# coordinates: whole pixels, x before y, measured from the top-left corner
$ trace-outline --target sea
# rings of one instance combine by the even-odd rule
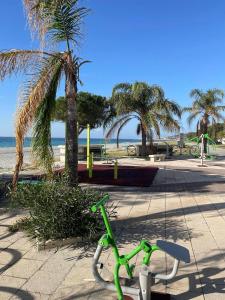
[[[13,147],[17,146],[16,145],[16,142],[15,137],[0,137],[0,148]],[[106,144],[104,143],[110,144],[114,144],[116,143],[116,139],[112,139],[105,141],[105,139],[101,138],[91,138],[91,144]],[[65,139],[63,138],[52,138],[52,146],[64,145],[65,143]],[[122,143],[130,144],[140,142],[140,140],[134,139],[120,139],[119,142]],[[30,147],[31,145],[31,140],[33,140],[29,137],[26,137],[24,141],[24,147]],[[86,138],[79,138],[79,144],[81,145],[85,145],[87,141]]]

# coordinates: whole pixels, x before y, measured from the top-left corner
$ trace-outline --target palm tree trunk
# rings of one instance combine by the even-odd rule
[[[146,147],[147,137],[144,126],[141,124],[141,128],[142,140],[142,156],[146,156],[147,151],[145,150],[147,150]]]
[[[202,123],[202,128],[203,126],[202,131],[203,134],[207,134],[208,132],[208,117],[206,114],[203,118]],[[207,152],[207,142],[208,142],[206,138],[205,137],[203,141],[204,145],[204,154],[207,154],[208,150]]]
[[[150,131],[149,138],[149,145],[150,149],[149,152],[150,150],[150,155],[153,155],[154,153],[154,147],[153,140],[152,131]]]
[[[66,72],[66,84],[65,91],[67,107],[66,130],[66,135],[65,168],[69,178],[69,183],[72,185],[76,185],[78,182],[78,176],[77,172],[78,164],[78,142],[77,119],[77,105],[76,100],[77,92],[77,88],[76,71],[71,55],[68,55],[67,61]]]

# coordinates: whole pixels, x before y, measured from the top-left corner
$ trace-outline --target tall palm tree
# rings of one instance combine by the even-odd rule
[[[205,92],[199,89],[193,89],[190,93],[190,97],[194,98],[192,105],[192,107],[187,107],[183,108],[183,112],[189,112],[190,114],[187,120],[190,125],[197,117],[198,119],[196,127],[196,132],[197,136],[208,133],[208,125],[211,123],[213,127],[217,122],[224,119],[224,116],[220,113],[225,110],[225,106],[219,104],[223,104],[224,93],[221,89],[210,89]],[[204,153],[207,154],[207,139],[204,139]]]
[[[14,49],[0,52],[0,79],[2,80],[13,74],[18,73],[32,74],[23,86],[22,92],[19,97],[20,103],[17,114],[16,123],[16,141],[17,159],[13,182],[15,185],[23,162],[23,142],[25,135],[33,124],[33,150],[40,163],[50,172],[52,169],[53,157],[53,153],[50,140],[51,136],[51,129],[50,125],[52,112],[54,110],[56,95],[61,79],[65,78],[65,94],[67,107],[66,126],[66,168],[70,181],[73,185],[77,183],[77,150],[78,146],[77,137],[77,107],[76,103],[77,87],[79,80],[79,69],[84,62],[74,54],[81,34],[81,24],[88,11],[86,8],[78,6],[78,0],[24,0],[24,5],[26,9],[29,23],[31,26],[31,31],[38,34],[41,42],[40,50],[18,50]],[[65,43],[65,51],[56,51],[57,47],[62,48]]]
[[[154,132],[160,137],[160,126],[167,130],[178,130],[179,126],[178,121],[174,119],[174,116],[181,117],[181,111],[179,107],[175,102],[165,98],[164,92],[161,87],[154,85],[149,85],[144,82],[136,82],[132,84],[128,83],[119,83],[113,88],[111,101],[114,104],[117,115],[116,119],[110,124],[110,128],[106,135],[107,138],[111,137],[116,131],[118,141],[121,130],[130,120],[135,119],[137,120],[137,134],[141,134],[142,138],[142,143],[143,155],[146,155],[146,150],[147,138],[150,142],[150,145],[153,146],[153,136]]]

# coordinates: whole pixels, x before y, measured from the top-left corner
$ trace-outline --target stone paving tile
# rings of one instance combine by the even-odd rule
[[[28,251],[29,250],[33,247],[34,244],[35,246],[35,242],[34,240],[30,240],[30,239],[26,237],[21,237],[23,238],[20,238],[12,244],[10,246],[11,249],[15,249],[24,250]]]
[[[76,284],[73,285],[68,287],[62,286],[64,287],[59,287],[56,292],[52,295],[50,296],[50,300],[54,300],[73,299],[80,299],[89,300],[92,293],[92,295],[95,295],[96,293],[103,292],[104,294],[108,294],[111,292],[105,291],[93,282],[89,282],[88,284],[86,283],[76,285]],[[99,299],[101,298],[96,298],[96,300]],[[98,297],[99,297],[99,295],[95,296]]]
[[[22,278],[29,278],[42,266],[43,262],[41,261],[32,260],[24,259],[22,258],[10,268],[4,272],[4,275]]]
[[[207,300],[224,300],[225,298],[225,285],[219,285],[215,286],[207,286],[203,287],[204,299]]]
[[[1,248],[0,249],[4,249],[9,247],[12,243],[13,242],[8,241],[0,240],[0,246]]]
[[[45,250],[39,251],[35,248],[37,247],[32,247],[23,257],[23,258],[28,259],[36,260],[45,261],[54,254],[55,251],[53,250]]]
[[[205,266],[212,267],[219,266],[223,265],[225,268],[225,252],[220,250],[221,249],[215,249],[212,251],[207,251],[196,253],[195,254],[196,263],[200,266],[202,265]]]
[[[224,285],[225,287],[225,270],[224,268],[216,267],[207,267],[201,266],[200,280],[203,286],[204,285],[216,285],[214,286],[220,285]]]
[[[5,233],[1,234],[0,237],[0,241],[8,241],[12,243],[16,242],[19,239],[24,236],[24,234],[20,232],[21,233],[12,233],[8,231],[8,228],[6,232],[5,230]]]
[[[6,249],[0,249],[0,264],[3,265],[4,265],[4,267],[0,269],[0,273],[4,271],[8,268],[14,264],[19,260],[21,259],[24,253],[23,251],[9,248],[4,248]]]
[[[189,291],[185,292],[180,292],[179,290],[169,289],[168,287],[167,291],[171,296],[171,300],[201,300],[205,300],[204,296],[202,294],[202,290],[201,287],[198,291],[194,292]],[[214,300],[216,299],[215,297]]]
[[[194,232],[198,234],[196,237],[192,237],[191,240],[191,241],[193,248],[194,253],[209,251],[211,251],[219,248],[216,246],[215,240],[210,232],[202,231],[201,232],[201,228],[199,228],[197,229],[199,230]]]
[[[1,275],[0,276],[0,299],[3,300],[9,299],[18,292],[18,289],[25,283],[25,279],[18,278]],[[26,294],[25,292],[24,294]]]
[[[39,293],[50,295],[53,294],[60,285],[63,280],[65,276],[65,272],[50,272],[39,270],[31,277],[23,287],[23,289],[24,289],[30,292]]]
[[[63,256],[63,252],[61,257],[61,255],[54,255],[49,258],[43,266],[42,265],[41,271],[51,273],[61,273],[66,274],[73,265],[75,262],[75,261],[72,257],[70,260],[68,256],[68,258]]]
[[[92,258],[86,258],[77,262],[71,270],[66,276],[63,282],[62,283],[63,286],[71,286],[77,284],[84,284],[85,282],[87,283],[92,280],[94,279],[92,273],[91,265],[92,263]],[[78,269],[79,271],[79,272],[77,271]]]
[[[171,289],[179,291],[186,292],[190,291],[195,292],[196,290],[197,289],[201,287],[201,283],[198,271],[196,270],[198,269],[189,271],[184,268],[182,269],[184,270],[179,270],[175,278],[167,282],[167,287]]]

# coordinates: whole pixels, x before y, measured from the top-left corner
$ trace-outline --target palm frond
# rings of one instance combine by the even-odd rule
[[[12,49],[8,51],[4,51],[0,52],[0,80],[4,80],[6,76],[10,76],[10,75],[19,73],[20,72],[25,72],[31,69],[43,56],[44,55],[42,51],[22,50]],[[51,54],[47,53],[45,53],[49,55]]]
[[[216,111],[218,110],[215,111],[210,114],[213,119],[217,120],[217,122],[222,121],[224,121],[225,119],[225,117],[218,111],[220,110]]]
[[[160,86],[155,84],[151,86],[150,86],[154,95],[158,101],[160,101],[164,99],[165,99],[165,94],[163,88]]]
[[[132,90],[132,85],[128,83],[121,83],[114,86],[112,93],[111,101],[115,108],[117,114],[120,115],[128,114],[134,111],[132,104],[133,103]]]
[[[215,107],[216,111],[225,111],[225,106],[217,106]]]
[[[27,17],[27,20],[31,30],[34,34],[38,33],[39,37],[42,39],[46,31],[46,26],[44,21],[41,16],[42,15],[43,3],[45,1],[39,0],[23,0],[23,2]]]
[[[164,114],[166,115],[161,115],[160,118],[160,123],[161,125],[164,129],[165,130],[169,132],[171,132],[178,131],[180,128],[179,122],[175,119],[169,114]]]
[[[105,137],[107,139],[111,138],[118,130],[122,124],[128,120],[128,119],[132,119],[134,116],[129,115],[126,115],[118,117],[114,123],[112,125],[106,134]]]
[[[56,6],[62,3],[63,2],[67,2],[67,0],[23,0],[23,3],[27,17],[27,20],[30,27],[32,33],[34,34],[38,34],[41,39],[43,39],[44,35],[46,34],[48,21],[46,17],[46,10],[50,12],[50,11],[54,12]]]
[[[153,128],[148,128],[147,132],[146,133],[147,139],[151,147],[153,147],[153,141],[154,133],[152,129]],[[158,135],[158,138],[160,138],[160,135]]]
[[[136,81],[132,86],[132,95],[135,101],[141,102],[145,102],[146,103],[151,96],[152,92],[152,90],[150,86],[145,82],[140,82]]]
[[[196,134],[198,137],[199,133],[199,129],[200,131],[199,125],[200,127],[200,121],[198,119],[196,126]]]
[[[63,68],[63,62],[61,58],[61,54],[59,54],[58,57],[50,57],[42,61],[42,65],[38,67],[38,71],[36,75],[28,82],[24,88],[23,92],[20,96],[20,101],[22,105],[19,109],[17,113],[16,124],[16,145],[17,159],[15,173],[13,182],[15,183],[18,177],[18,173],[21,168],[23,161],[23,142],[25,135],[32,124],[32,122],[34,119],[38,108],[48,93],[50,87],[52,83],[52,79],[59,68]]]
[[[169,112],[180,118],[181,118],[182,113],[182,109],[181,108],[175,101],[170,101],[172,100],[165,99],[165,109]]]
[[[223,101],[224,95],[224,91],[220,89],[214,88],[215,89],[211,89],[206,92],[207,99],[208,97],[211,103],[211,105],[216,105],[218,103],[222,103]]]
[[[91,63],[91,61],[87,60],[83,60],[79,57],[75,56],[73,58],[73,64],[75,67],[75,71],[77,80],[80,84],[82,87],[83,83],[80,78],[80,69],[84,64]]]
[[[71,40],[77,43],[77,38],[81,36],[81,26],[83,18],[88,14],[89,10],[84,7],[78,7],[78,0],[24,0],[24,4],[27,14],[28,22],[33,33],[35,34],[37,33],[42,43],[43,43],[46,36],[48,35],[48,41],[50,36],[53,42],[58,42]]]
[[[78,7],[78,0],[68,0],[66,1],[62,1],[55,6],[54,14],[51,10],[49,15],[48,35],[52,38],[53,42],[72,41],[77,44],[79,39],[82,35],[81,27],[83,19],[88,13],[90,11],[84,7]]]
[[[33,133],[32,144],[32,150],[35,158],[38,165],[42,167],[50,174],[52,173],[52,167],[54,160],[52,147],[51,142],[51,120],[53,112],[55,108],[55,102],[57,89],[59,84],[62,73],[62,69],[60,63],[55,69],[55,71],[53,75],[47,92],[44,99],[39,106],[36,112],[35,116]]]
[[[112,99],[115,95],[119,94],[124,93],[122,94],[126,93],[130,93],[129,94],[131,93],[132,85],[128,83],[120,83],[118,84],[113,87],[112,94]]]
[[[188,116],[187,120],[189,127],[191,124],[194,120],[199,114],[199,111],[194,111]]]
[[[183,107],[182,109],[182,113],[187,112],[193,112],[193,108],[191,107]]]
[[[136,134],[139,135],[141,134],[141,124],[139,123],[138,122],[136,130]]]
[[[106,108],[107,106],[105,113],[105,117],[102,125],[103,127],[104,133],[106,129],[111,126],[117,115],[116,112],[115,108],[112,102],[112,99],[108,99],[110,100],[107,100],[107,103]]]
[[[143,115],[142,122],[144,121],[144,124],[146,124],[146,128],[150,129],[156,133],[158,137],[159,135],[160,137],[160,128],[159,123],[161,122],[160,118],[160,114],[159,114],[155,112],[152,111],[148,112],[144,117]]]
[[[129,117],[131,118],[127,118],[119,127],[117,131],[117,138],[116,136],[117,141],[117,145],[119,145],[119,138],[121,131],[126,125],[129,121],[133,119],[133,117]]]
[[[190,93],[190,97],[193,98],[198,99],[202,98],[203,94],[204,94],[202,90],[198,89],[192,89]]]

